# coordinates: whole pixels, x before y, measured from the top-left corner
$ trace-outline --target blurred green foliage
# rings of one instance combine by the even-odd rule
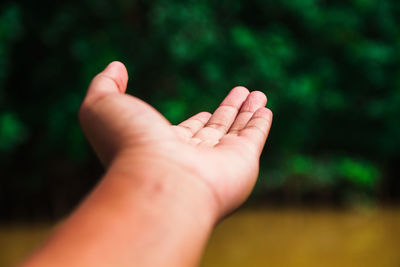
[[[399,183],[397,179],[400,143],[400,20],[400,2],[396,0],[279,0],[197,1],[160,0],[152,1],[134,0],[30,1],[17,1],[3,1],[0,5],[0,153],[3,182],[0,192],[3,203],[19,201],[21,207],[37,198],[60,203],[73,203],[66,191],[81,188],[76,195],[81,196],[95,180],[101,171],[78,126],[76,112],[91,78],[112,60],[121,60],[126,64],[131,76],[128,92],[137,95],[152,104],[174,123],[201,110],[212,111],[227,92],[236,85],[243,85],[252,90],[263,90],[267,95],[275,118],[268,144],[261,162],[261,178],[256,191],[259,196],[283,191],[300,196],[328,191],[329,198],[342,201],[360,193],[370,199],[393,199],[399,196]]]
[[[6,152],[13,149],[23,140],[26,135],[24,129],[24,127],[14,114],[10,113],[2,113],[0,119],[0,151],[4,151]]]

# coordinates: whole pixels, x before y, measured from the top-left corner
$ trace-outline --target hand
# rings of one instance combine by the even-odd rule
[[[187,173],[187,179],[193,179],[193,188],[198,187],[210,192],[211,198],[203,200],[212,202],[210,206],[215,206],[217,217],[222,217],[237,207],[247,198],[255,184],[258,174],[259,157],[269,132],[272,120],[272,112],[265,107],[267,100],[265,95],[260,91],[249,92],[245,87],[236,87],[232,90],[213,114],[202,112],[197,114],[176,126],[171,125],[164,117],[148,104],[135,97],[125,94],[128,80],[128,75],[123,63],[113,62],[102,72],[93,79],[79,113],[80,121],[85,134],[102,162],[107,167],[120,158],[124,158],[126,163],[138,161],[143,162],[139,167],[144,169],[161,168],[164,174],[176,170]],[[130,164],[126,164],[125,171],[129,172]]]
[[[235,87],[212,115],[204,111],[173,127],[161,114],[141,100],[125,94],[128,78],[124,65],[114,61],[101,73],[94,78],[80,109],[79,116],[82,128],[97,154],[108,170],[98,184],[73,213],[61,224],[40,249],[24,262],[23,266],[182,266],[198,266],[202,252],[212,229],[216,222],[243,202],[249,195],[257,178],[259,157],[268,134],[273,114],[265,108],[266,98],[262,92],[251,92],[243,87]]]

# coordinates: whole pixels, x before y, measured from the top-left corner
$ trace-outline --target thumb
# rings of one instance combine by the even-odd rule
[[[126,68],[123,63],[118,61],[114,61],[109,64],[102,72],[95,76],[90,85],[86,97],[86,101],[91,101],[95,99],[100,98],[106,95],[114,93],[125,93],[128,81],[128,74]]]

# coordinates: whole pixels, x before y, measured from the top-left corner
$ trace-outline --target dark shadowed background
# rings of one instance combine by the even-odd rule
[[[327,207],[331,208],[395,206],[400,199],[399,161],[400,136],[400,2],[396,0],[224,0],[218,1],[128,0],[36,1],[1,1],[0,9],[0,220],[3,224],[53,222],[68,214],[98,180],[103,170],[84,138],[77,120],[77,111],[91,78],[113,60],[119,60],[126,64],[130,75],[128,92],[145,100],[162,112],[174,124],[202,110],[212,111],[231,88],[238,85],[265,92],[268,97],[268,105],[274,113],[274,122],[261,162],[260,178],[248,206]]]

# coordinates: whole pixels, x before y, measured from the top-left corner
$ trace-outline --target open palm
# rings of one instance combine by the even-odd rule
[[[165,173],[175,168],[188,173],[188,179],[197,179],[209,189],[215,198],[221,216],[229,212],[243,202],[248,196],[254,186],[258,173],[259,157],[268,134],[272,120],[272,112],[265,107],[267,100],[264,94],[258,91],[250,92],[245,87],[235,87],[227,96],[213,114],[202,112],[175,126],[170,124],[162,115],[149,105],[137,98],[125,94],[128,78],[127,72],[123,64],[118,62],[113,62],[101,73],[94,78],[90,86],[86,97],[81,107],[79,116],[82,127],[88,139],[102,162],[107,166],[119,155],[131,155],[133,159],[143,162],[143,167],[150,168],[165,168]]]

